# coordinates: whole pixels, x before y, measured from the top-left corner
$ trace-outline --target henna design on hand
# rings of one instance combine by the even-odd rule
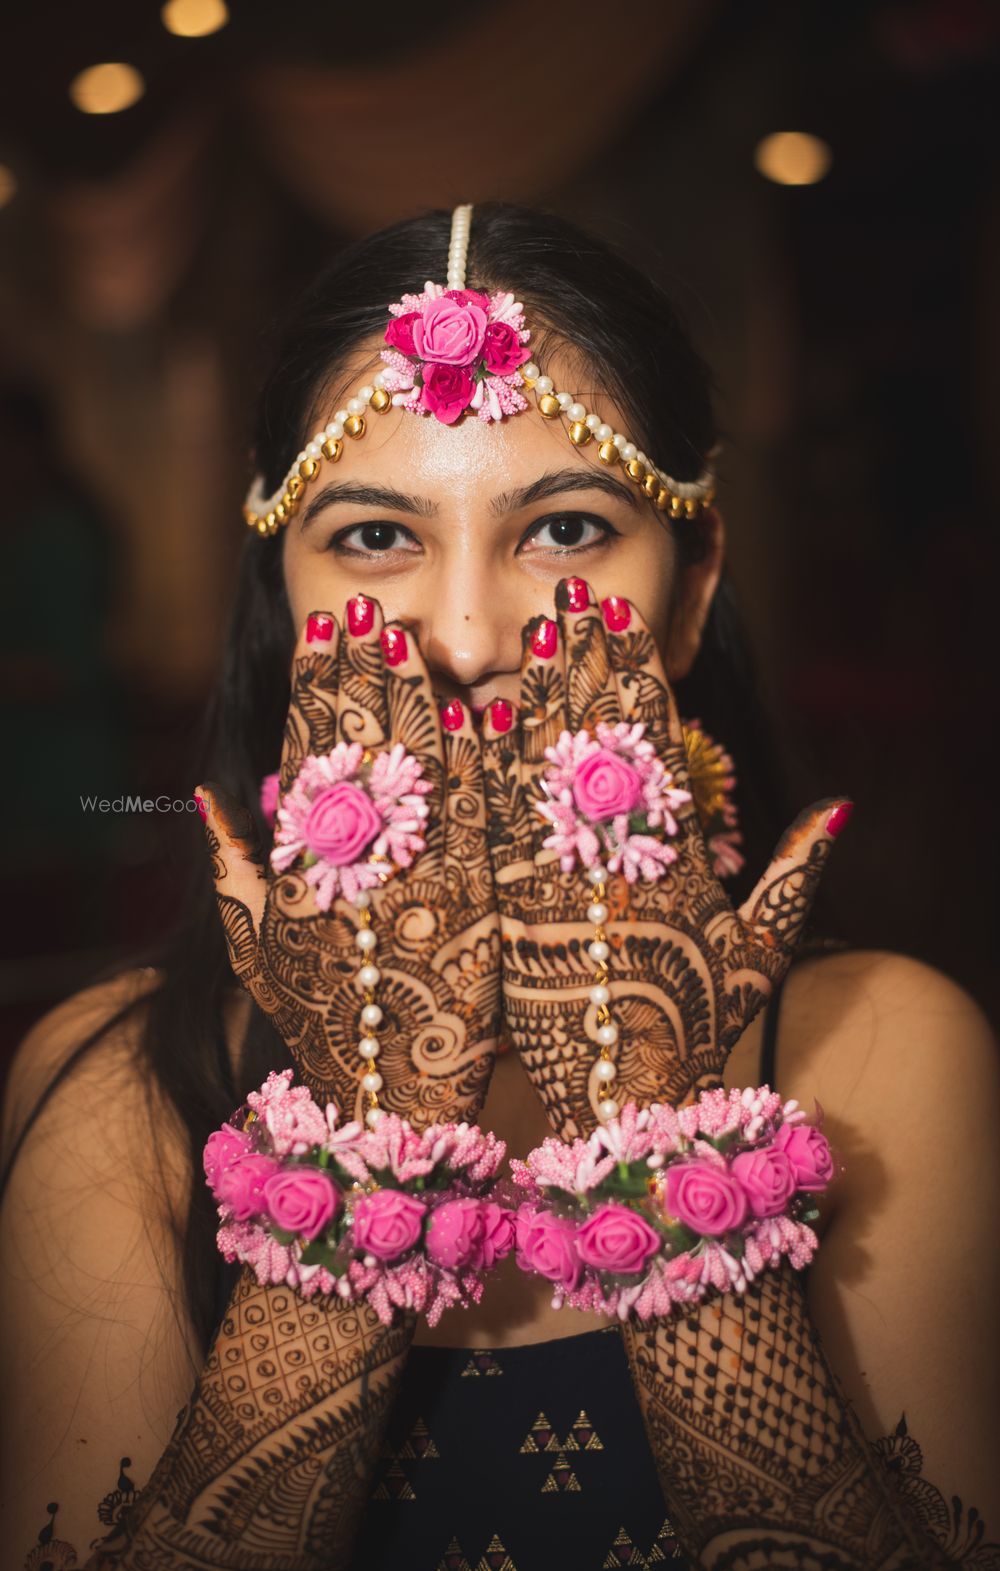
[[[543,849],[550,828],[536,811],[546,764],[544,750],[562,730],[593,729],[598,720],[641,722],[677,786],[688,788],[688,770],[682,725],[652,636],[633,607],[627,631],[608,634],[596,605],[576,614],[565,609],[566,596],[559,591],[559,650],[547,661],[531,653],[531,623],[525,637],[519,729],[498,737],[485,727],[484,756],[490,847],[501,917],[505,1025],[557,1131],[569,1139],[592,1128],[603,1089],[597,1079],[596,1008],[588,1000],[594,969],[586,950],[593,931],[584,918],[589,891],[582,868],[563,874],[554,853]],[[611,1008],[622,1033],[616,1059],[618,1100],[682,1102],[720,1081],[729,1052],[784,975],[801,936],[832,842],[822,827],[836,798],[807,809],[785,834],[766,873],[746,903],[736,912],[714,872],[693,801],[678,810],[677,859],[657,884],[611,878],[608,884]]]
[[[337,629],[321,650],[301,638],[293,659],[290,708],[280,773],[283,794],[307,754],[327,752],[338,741],[359,741],[374,750],[399,743],[419,759],[431,785],[425,849],[413,867],[398,873],[372,897],[379,970],[381,1106],[420,1123],[475,1117],[485,1096],[499,1021],[499,921],[486,841],[486,819],[478,738],[467,717],[461,728],[443,736],[427,672],[411,634],[405,660],[388,669],[381,646],[382,618],[377,606],[371,631],[354,638]],[[361,997],[354,980],[358,967],[355,919],[343,901],[320,913],[305,878],[295,867],[278,876],[262,869],[250,815],[213,785],[207,826],[221,917],[234,973],[272,1022],[286,1044],[302,1079],[319,1099],[336,1101],[345,1118],[363,1117],[362,1066],[357,1051]]]

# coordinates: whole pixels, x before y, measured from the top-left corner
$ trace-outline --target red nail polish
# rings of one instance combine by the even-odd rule
[[[492,729],[498,733],[505,733],[511,728],[513,717],[512,705],[504,699],[497,699],[490,705],[490,721]]]
[[[195,795],[193,799],[197,806],[197,810],[203,823],[207,821],[207,812],[204,800],[200,795]]]
[[[320,613],[308,615],[306,634],[306,643],[317,641],[328,642],[332,639],[334,622],[331,616]]]
[[[606,627],[613,632],[621,632],[628,628],[631,620],[631,608],[628,601],[621,597],[613,595],[606,598],[602,603],[602,611]]]
[[[381,642],[386,662],[390,666],[396,666],[405,660],[407,656],[407,642],[405,634],[400,628],[385,628],[381,634]]]
[[[441,710],[441,720],[445,729],[452,732],[461,729],[464,721],[464,713],[461,701],[452,698]]]
[[[371,631],[374,619],[374,603],[363,595],[359,595],[347,601],[347,620],[349,632],[356,637],[364,636]]]
[[[588,609],[590,602],[588,588],[585,582],[577,578],[569,578],[565,585],[567,608],[575,612],[580,612]]]
[[[826,823],[825,827],[827,832],[832,838],[836,838],[846,826],[850,820],[854,807],[854,803],[849,801],[839,805],[831,814]]]
[[[548,619],[543,619],[531,636],[530,645],[532,652],[540,658],[549,659],[555,654],[557,646],[558,629],[555,621]]]

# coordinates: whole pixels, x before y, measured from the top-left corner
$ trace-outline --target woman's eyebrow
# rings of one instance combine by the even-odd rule
[[[359,506],[394,510],[421,517],[434,517],[439,510],[437,504],[429,499],[405,494],[389,487],[345,480],[328,484],[318,492],[304,512],[300,529],[304,532],[320,511],[333,504],[349,503]]]
[[[498,494],[490,504],[492,515],[500,517],[558,495],[584,491],[600,491],[619,501],[624,501],[634,509],[640,507],[636,491],[597,469],[591,470],[569,467],[561,470],[549,472],[526,485]],[[345,480],[329,483],[316,494],[304,512],[300,529],[304,532],[316,516],[329,505],[344,504],[391,510],[425,518],[436,516],[439,511],[438,505],[430,499],[403,493],[391,487]]]
[[[559,494],[583,491],[602,491],[616,500],[625,502],[634,509],[640,506],[636,488],[626,486],[598,469],[587,470],[574,467],[547,473],[525,486],[501,493],[494,498],[490,509],[496,517],[519,510]]]

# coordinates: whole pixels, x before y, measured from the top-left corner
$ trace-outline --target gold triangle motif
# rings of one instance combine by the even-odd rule
[[[501,1364],[489,1350],[477,1350],[470,1358],[466,1366],[462,1371],[462,1377],[477,1376],[481,1375],[494,1376],[500,1375],[504,1372]]]
[[[551,1472],[541,1488],[541,1492],[545,1493],[554,1492],[581,1492],[580,1485],[574,1474],[564,1451],[560,1450],[557,1456]]]
[[[418,1418],[409,1436],[397,1453],[397,1459],[430,1459],[439,1458],[440,1454],[429,1432],[425,1421]]]
[[[520,1448],[521,1453],[535,1453],[547,1451],[557,1451],[561,1449],[556,1432],[544,1413],[540,1410]]]
[[[517,1571],[516,1565],[508,1554],[498,1535],[494,1534],[490,1542],[476,1566],[475,1571]]]
[[[435,1571],[473,1571],[456,1537],[453,1537]]]
[[[578,1449],[588,1451],[597,1451],[605,1449],[585,1411],[581,1409],[580,1413],[574,1422],[566,1443],[566,1449]]]
[[[417,1498],[398,1461],[394,1460],[386,1471],[377,1487],[372,1491],[372,1497],[376,1499],[409,1500]]]

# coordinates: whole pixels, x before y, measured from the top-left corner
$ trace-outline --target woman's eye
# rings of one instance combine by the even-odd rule
[[[524,543],[527,548],[560,551],[578,550],[601,543],[616,532],[607,522],[574,514],[546,519],[535,525]]]
[[[419,549],[419,545],[411,533],[401,526],[388,523],[365,523],[340,532],[330,540],[328,549],[345,554],[374,555],[397,551],[411,551]]]

